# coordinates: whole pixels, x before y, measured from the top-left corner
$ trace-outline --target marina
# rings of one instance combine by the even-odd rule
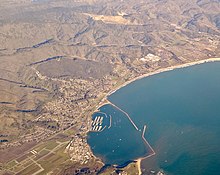
[[[106,113],[99,111],[96,113],[100,115],[95,116],[92,121],[91,126],[91,127],[90,131],[93,132],[100,132],[104,131],[104,130],[107,126],[106,122],[104,121],[106,120],[110,119],[109,118]]]
[[[126,112],[122,112],[119,108],[109,103],[100,108],[98,112],[94,114],[93,119],[94,121],[96,118],[96,124],[97,122],[96,116],[97,117],[102,113],[105,117],[105,114],[108,118],[103,118],[103,122],[106,125],[104,126],[108,129],[103,128],[99,131],[96,130],[91,132],[90,133],[89,137],[93,135],[95,135],[100,148],[103,148],[102,151],[105,149],[109,150],[112,154],[111,155],[112,159],[109,159],[107,163],[109,163],[113,165],[122,165],[125,163],[123,159],[119,160],[115,158],[115,156],[120,157],[120,154],[123,152],[124,155],[128,156],[130,155],[125,153],[131,148],[127,147],[127,145],[129,145],[135,149],[136,145],[140,145],[141,149],[137,150],[134,151],[136,152],[134,155],[133,160],[136,160],[139,156],[146,155],[150,154],[151,151],[142,138],[142,132],[136,129],[132,123],[129,119],[130,118],[126,114]],[[125,133],[127,132],[123,132],[126,127],[129,131],[134,131],[130,134]],[[92,149],[97,147],[97,144],[95,147],[91,146]],[[105,119],[107,119],[106,123],[105,123]],[[130,138],[135,138],[135,140],[134,140]],[[110,145],[114,145],[113,147]],[[89,139],[87,140],[90,141]],[[110,146],[105,146],[108,145]]]

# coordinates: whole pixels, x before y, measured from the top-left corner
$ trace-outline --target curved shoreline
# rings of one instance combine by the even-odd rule
[[[124,87],[137,80],[158,74],[165,72],[171,71],[177,69],[184,68],[196,65],[204,64],[205,63],[216,62],[220,62],[220,58],[210,58],[206,59],[197,61],[190,62],[178,65],[168,67],[164,68],[160,68],[154,71],[150,72],[147,73],[139,76],[131,80],[127,81],[123,84],[122,85],[117,87],[113,90],[106,94],[99,104],[98,103],[97,108],[94,112],[97,111],[101,107],[106,104],[111,104],[111,102],[106,98],[111,95],[113,94],[120,89]],[[155,155],[155,153],[153,154],[145,157],[139,158],[135,161],[137,161],[138,170],[138,174],[140,175],[142,174],[141,165],[141,161],[147,158],[152,156],[153,155]],[[106,101],[107,100],[107,103]]]
[[[109,92],[104,98],[105,99],[109,96],[113,94],[118,90],[137,80],[158,74],[165,72],[171,71],[177,69],[184,68],[196,65],[205,64],[203,63],[217,62],[219,61],[220,63],[220,58],[209,58],[207,59],[196,61],[191,62],[178,65],[168,67],[164,68],[160,68],[154,71],[150,72],[147,73],[139,76],[131,80],[127,81],[123,84],[115,89]]]
[[[130,80],[125,82],[121,85],[112,90],[106,94],[105,95],[98,105],[97,105],[95,110],[93,111],[95,112],[99,111],[99,108],[106,104],[109,104],[108,96],[112,95],[113,94],[120,89],[126,86],[135,81],[151,76],[159,74],[165,72],[171,71],[176,69],[185,68],[196,65],[198,65],[206,63],[216,62],[220,62],[220,57],[216,58],[210,58],[202,60],[195,61],[186,63],[173,66],[171,66],[164,68],[160,68],[154,71],[146,73],[142,75],[136,77]]]

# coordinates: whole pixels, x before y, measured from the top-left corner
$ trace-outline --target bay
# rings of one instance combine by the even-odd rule
[[[130,160],[133,160],[150,155],[150,150],[141,137],[144,125],[148,126],[145,135],[147,141],[152,147],[156,154],[142,161],[142,166],[143,174],[150,174],[151,170],[156,171],[162,170],[167,174],[176,174],[181,175],[194,174],[203,175],[220,174],[220,137],[220,75],[220,62],[213,62],[180,69],[176,69],[171,71],[158,74],[138,80],[118,90],[107,98],[109,101],[127,113],[138,127],[137,131],[126,116],[119,110],[110,105],[103,106],[100,110],[111,116],[116,124],[100,133],[90,132],[88,137],[88,141],[95,155],[103,159],[105,163],[120,165]],[[122,143],[120,139],[125,139]]]

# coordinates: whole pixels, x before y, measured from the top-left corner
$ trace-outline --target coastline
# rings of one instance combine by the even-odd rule
[[[100,103],[98,104],[96,109],[94,112],[100,111],[99,110],[99,108],[106,104],[113,104],[108,100],[108,96],[112,95],[113,94],[118,90],[137,80],[158,74],[165,72],[171,71],[177,69],[184,68],[196,65],[198,65],[206,63],[216,62],[220,62],[220,58],[219,57],[217,58],[210,58],[202,60],[195,61],[182,64],[177,65],[164,68],[160,68],[154,71],[150,72],[147,73],[139,76],[128,81],[127,81],[121,85],[112,90],[104,96]],[[138,174],[140,175],[142,174],[141,165],[141,161],[145,159],[154,155],[155,155],[155,152],[149,156],[143,157],[142,158],[138,158],[136,163],[138,168]]]
[[[140,158],[137,160],[137,164],[136,162],[138,169],[138,175],[141,175],[142,174],[141,165],[142,158]]]
[[[216,62],[220,62],[220,57],[216,58],[209,58],[201,60],[190,62],[173,66],[171,66],[164,68],[160,68],[154,71],[146,73],[142,75],[136,77],[130,80],[125,82],[121,85],[112,90],[106,94],[105,95],[101,101],[96,107],[95,112],[99,111],[98,109],[104,105],[107,104],[109,104],[108,96],[112,95],[113,94],[118,90],[124,87],[137,80],[158,74],[165,72],[171,71],[177,69],[184,68],[196,65],[198,65],[206,63]]]
[[[220,57],[218,58],[210,58],[202,60],[195,61],[186,63],[173,66],[165,67],[167,68],[160,68],[154,71],[150,72],[147,73],[139,76],[131,80],[125,82],[125,83],[113,90],[108,93],[107,94],[104,98],[105,99],[107,99],[107,97],[113,94],[118,90],[137,80],[158,74],[165,72],[171,71],[177,69],[184,68],[196,65],[212,62],[216,62],[220,61]]]

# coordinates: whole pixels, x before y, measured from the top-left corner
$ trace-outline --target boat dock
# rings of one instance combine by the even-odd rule
[[[98,112],[105,115],[105,117],[103,116],[96,116],[93,120],[91,126],[92,124],[91,129],[91,131],[95,132],[99,132],[103,131],[106,127],[105,125],[103,128],[103,121],[106,116],[107,119],[107,115],[105,113],[101,112]]]
[[[95,117],[94,121],[92,122],[92,126],[101,125],[102,125],[103,119],[103,117],[97,116],[99,117]]]

